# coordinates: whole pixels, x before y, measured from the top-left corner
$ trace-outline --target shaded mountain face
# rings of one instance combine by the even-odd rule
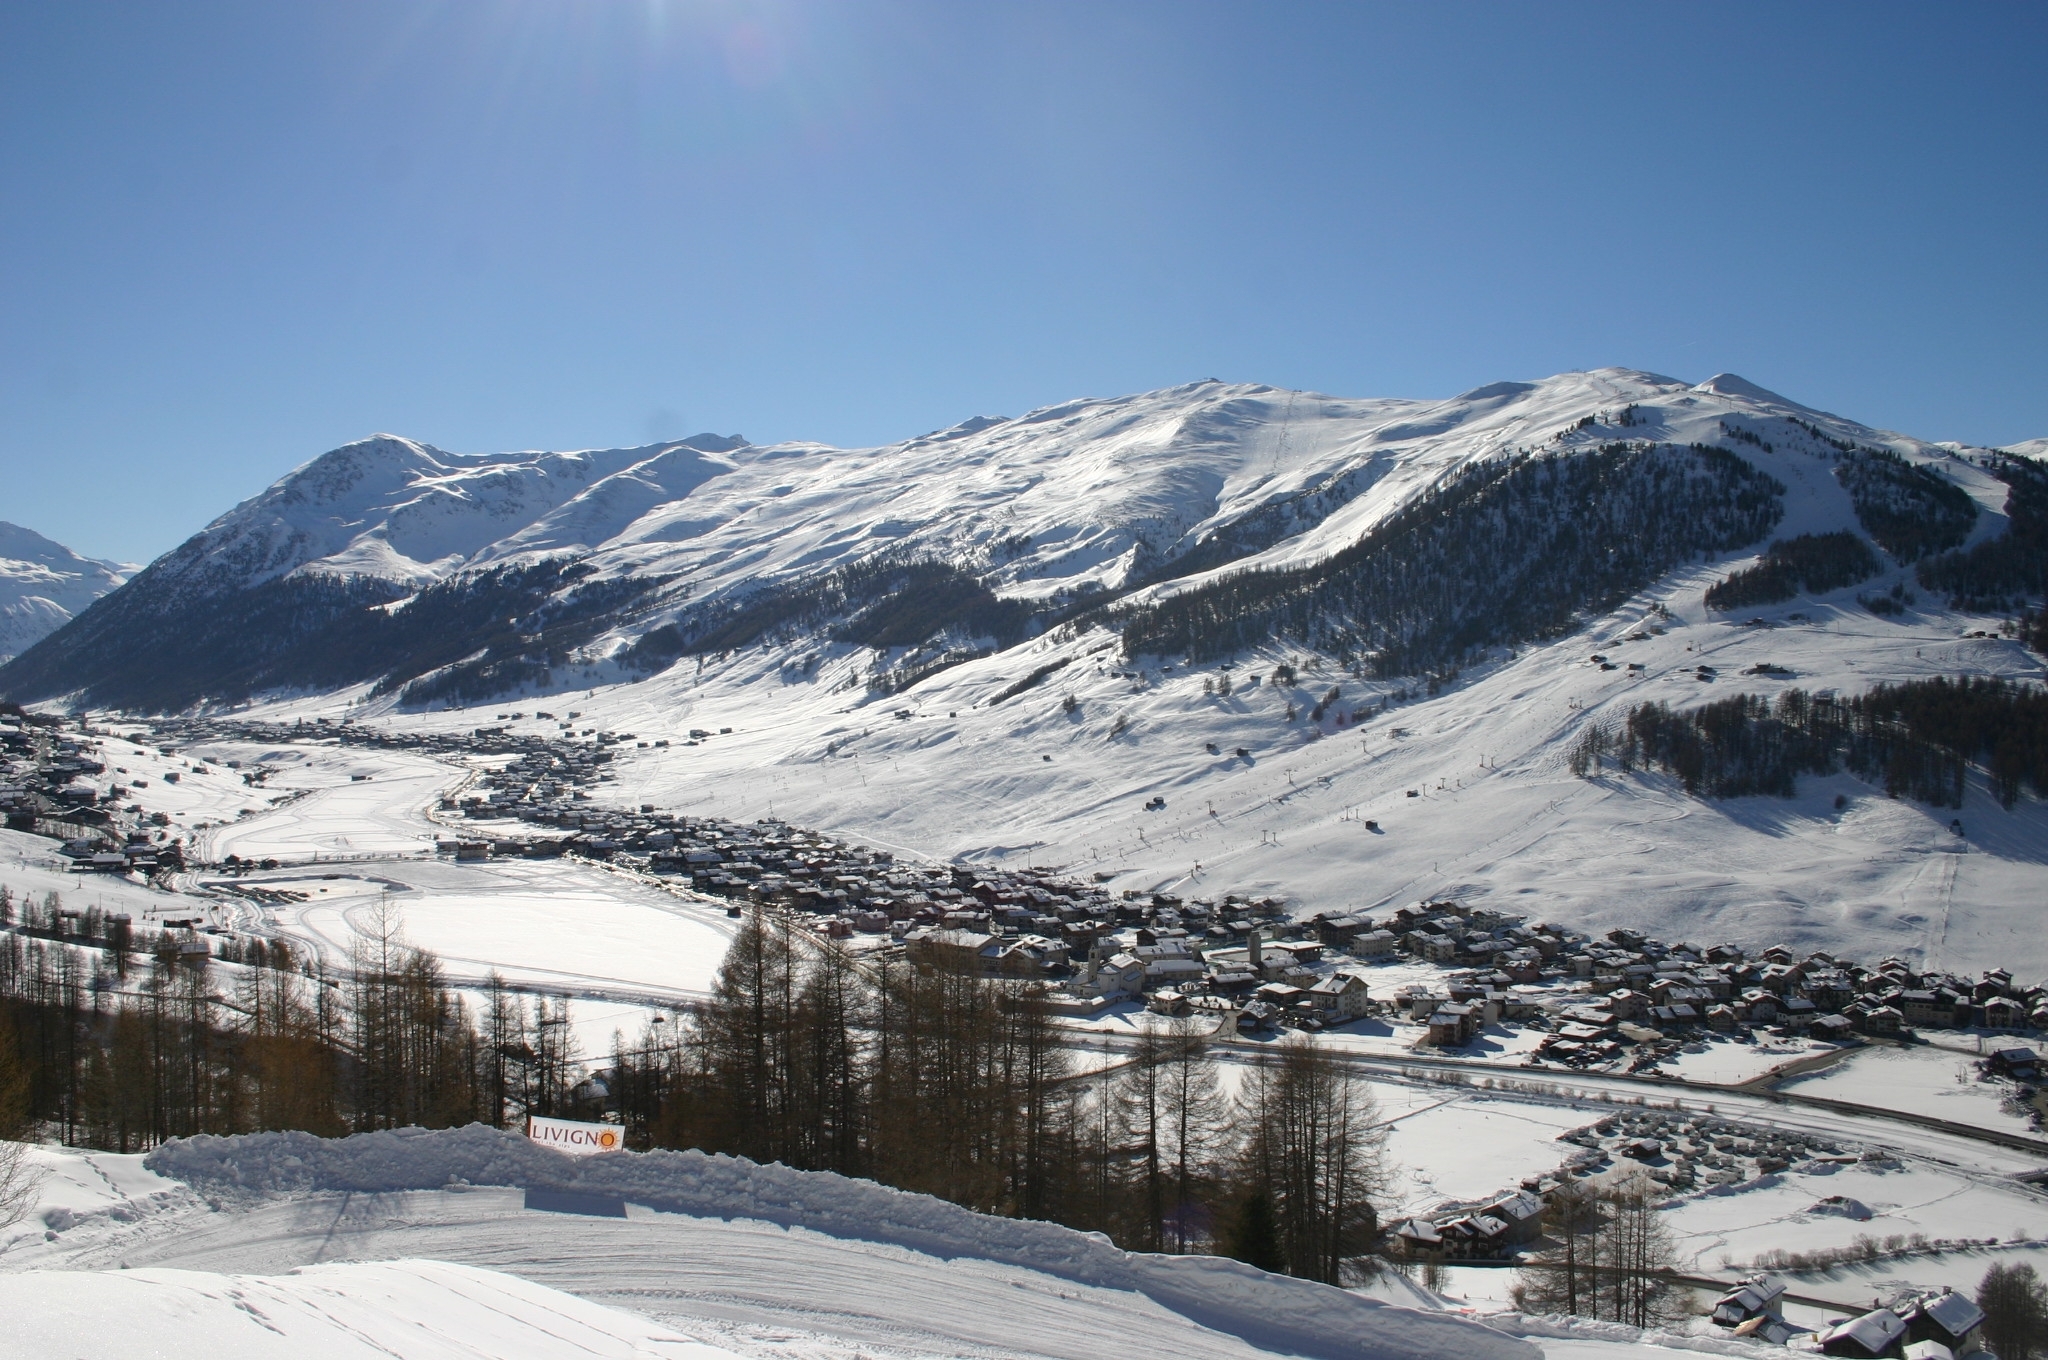
[[[231,511],[0,671],[0,694],[160,711],[269,692],[367,686],[411,704],[442,704],[651,674],[689,657],[789,641],[872,649],[878,688],[898,693],[948,665],[1063,627],[1116,629],[1128,652],[1216,656],[1285,639],[1384,673],[1442,673],[1477,651],[1556,634],[1684,563],[1757,548],[1778,535],[1844,533],[1927,564],[2000,535],[2010,482],[1987,456],[1869,430],[1725,375],[1696,386],[1633,370],[1610,369],[1487,386],[1442,401],[1359,400],[1212,381],[1122,398],[1072,401],[1014,418],[981,417],[901,444],[854,450],[708,436],[632,449],[471,456],[383,435],[324,454]]]
[[[62,626],[97,599],[122,585],[136,570],[135,566],[86,558],[29,529],[0,520],[0,664],[14,657]]]

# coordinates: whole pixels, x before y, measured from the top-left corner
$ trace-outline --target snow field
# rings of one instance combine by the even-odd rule
[[[224,1199],[226,1210],[118,1253],[127,1265],[180,1265],[227,1271],[340,1256],[448,1255],[596,1297],[632,1298],[642,1311],[796,1326],[920,1349],[967,1346],[947,1353],[1096,1357],[1147,1352],[1236,1357],[1274,1350],[1312,1356],[1475,1357],[1531,1355],[1523,1345],[1447,1316],[1418,1313],[1310,1282],[1276,1277],[1218,1258],[1140,1256],[1120,1251],[1101,1238],[1048,1224],[983,1217],[943,1202],[845,1178],[692,1153],[656,1153],[571,1161],[506,1133],[478,1128],[428,1133],[416,1129],[329,1142],[294,1133],[185,1140],[152,1153],[150,1166]],[[564,1190],[617,1197],[652,1210],[622,1220],[530,1213],[507,1191],[461,1189],[464,1183]],[[114,1264],[103,1244],[91,1263]]]
[[[176,1144],[154,1157],[159,1170],[186,1169],[205,1196],[128,1158],[49,1148],[44,1214],[57,1229],[24,1233],[0,1249],[0,1295],[20,1324],[0,1340],[0,1354],[69,1354],[48,1344],[61,1335],[81,1354],[130,1354],[142,1336],[169,1356],[355,1355],[366,1341],[403,1360],[480,1355],[786,1356],[799,1360],[889,1360],[913,1356],[1108,1359],[1161,1353],[1233,1360],[1279,1352],[1322,1356],[1542,1355],[1597,1360],[1646,1360],[1657,1353],[1626,1332],[1495,1317],[1485,1333],[1442,1313],[1446,1301],[1394,1276],[1357,1295],[1263,1275],[1226,1261],[1126,1256],[1094,1237],[1044,1225],[992,1219],[864,1183],[692,1154],[575,1165],[504,1135],[475,1130],[374,1135],[334,1144],[290,1134]],[[629,1204],[625,1220],[527,1211],[518,1188],[382,1188],[443,1178],[459,1165],[515,1183],[572,1176],[587,1189],[669,1193],[670,1212]],[[1716,1342],[1658,1337],[1682,1349],[1722,1349]],[[93,1211],[82,1217],[52,1213],[60,1201]],[[1467,1303],[1489,1308],[1482,1290],[1462,1287]],[[1512,1272],[1490,1271],[1486,1283],[1511,1282]],[[1533,1348],[1501,1331],[1532,1333]]]
[[[446,1262],[401,1261],[310,1266],[287,1275],[224,1275],[175,1269],[0,1274],[0,1307],[9,1319],[0,1355],[43,1357],[148,1356],[159,1360],[394,1360],[655,1360],[739,1360],[732,1351],[691,1340],[641,1318],[509,1275]]]
[[[258,763],[271,770],[265,797],[298,792],[303,798],[217,828],[206,837],[207,857],[217,861],[234,854],[250,861],[271,858],[297,863],[352,857],[414,855],[433,851],[433,828],[418,814],[462,778],[449,764],[406,753],[307,743],[271,748],[238,743],[213,743],[194,749],[217,759],[241,759],[248,768]]]
[[[1886,1169],[1870,1165],[1807,1164],[1742,1185],[1684,1195],[1667,1208],[1667,1222],[1679,1240],[1681,1253],[1705,1270],[1717,1270],[1723,1260],[1742,1265],[1769,1251],[1809,1252],[1850,1246],[1859,1235],[1877,1238],[1922,1234],[1928,1238],[2048,1238],[2048,1200],[2036,1188],[2011,1180],[1971,1174],[1929,1162],[1910,1159]],[[1872,1211],[1868,1220],[1814,1210],[1824,1199],[1836,1196],[1855,1201]]]
[[[1795,1079],[1784,1088],[1801,1094],[1831,1098],[1946,1120],[1954,1123],[2024,1135],[2034,1132],[2029,1118],[2001,1108],[2014,1089],[2011,1083],[1979,1080],[1976,1055],[1942,1047],[1883,1047],[1860,1048],[1820,1073]]]

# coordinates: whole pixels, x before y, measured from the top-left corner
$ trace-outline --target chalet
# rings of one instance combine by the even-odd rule
[[[1446,963],[1457,956],[1459,947],[1457,940],[1446,934],[1430,931],[1414,931],[1404,938],[1408,950],[1414,956],[1431,962]]]
[[[1642,1016],[1647,1008],[1646,997],[1630,988],[1622,988],[1608,994],[1606,999],[1608,1011],[1615,1020],[1631,1020]]]
[[[2036,1051],[2026,1045],[2002,1044],[1991,1050],[1986,1059],[1986,1066],[1993,1074],[2014,1076],[2026,1080],[2032,1080],[2037,1070],[2039,1060]]]
[[[1952,1001],[1945,1004],[1938,993],[1929,989],[1910,989],[1901,992],[1896,1000],[1897,1007],[1906,1025],[1917,1027],[1944,1027],[1954,1024],[1954,1006]]]
[[[1779,1006],[1782,1022],[1793,1029],[1803,1028],[1821,1017],[1820,1007],[1808,997],[1791,996],[1780,1000]]]
[[[1442,1233],[1431,1219],[1418,1217],[1402,1223],[1395,1233],[1395,1239],[1404,1254],[1416,1258],[1440,1257],[1444,1252],[1445,1246]]]
[[[1711,1313],[1711,1321],[1718,1326],[1735,1329],[1755,1317],[1773,1315],[1779,1311],[1786,1286],[1761,1274],[1747,1278],[1717,1301]]]
[[[906,937],[906,951],[911,962],[921,967],[947,972],[979,974],[996,972],[1002,949],[994,936],[966,929],[944,928]]]
[[[1144,989],[1145,967],[1136,957],[1127,953],[1116,953],[1105,959],[1091,959],[1078,976],[1066,985],[1068,990],[1078,995],[1116,999],[1138,996]]]
[[[1511,1226],[1487,1212],[1453,1217],[1436,1225],[1444,1244],[1443,1256],[1455,1259],[1496,1259],[1505,1254],[1510,1242]]]
[[[1258,1000],[1251,1000],[1238,1012],[1237,1025],[1240,1030],[1256,1030],[1268,1027],[1273,1023],[1279,1013],[1277,1008],[1269,1003]]]
[[[1349,944],[1349,951],[1354,958],[1373,960],[1391,957],[1395,951],[1398,940],[1390,930],[1379,929],[1362,933],[1353,937]]]
[[[1181,939],[1166,942],[1137,945],[1131,952],[1144,965],[1147,981],[1152,984],[1200,981],[1206,970],[1202,961]]]
[[[1069,960],[1069,951],[1065,942],[1034,934],[1029,934],[1005,942],[1000,954],[999,970],[1004,976],[1021,977],[1039,977],[1053,970],[1066,966]],[[881,913],[867,913],[875,917]]]
[[[1434,1011],[1429,1017],[1427,1043],[1438,1048],[1461,1048],[1474,1037],[1480,1028],[1477,1009],[1472,1006],[1448,1002]]]
[[[1905,1343],[1906,1322],[1888,1308],[1880,1308],[1853,1319],[1847,1319],[1823,1330],[1816,1337],[1821,1353],[1833,1356],[1857,1357],[1866,1360],[1897,1355]]]
[[[1506,1242],[1519,1245],[1535,1241],[1541,1234],[1541,1223],[1545,1205],[1539,1196],[1527,1190],[1517,1190],[1494,1201],[1483,1209],[1484,1214],[1501,1222],[1507,1227]]]
[[[1982,1024],[1987,1029],[2020,1029],[2025,1027],[2027,1017],[2024,1008],[2018,1001],[2006,996],[1994,996],[1984,1002],[1982,1008]]]
[[[1258,987],[1254,995],[1256,999],[1274,1008],[1276,1012],[1284,1012],[1307,998],[1307,990],[1289,983],[1273,982]]]
[[[1944,1347],[1953,1355],[1962,1356],[1977,1350],[1977,1337],[1985,1319],[1983,1311],[1967,1296],[1945,1288],[1937,1293],[1926,1293],[1894,1300],[1889,1309],[1904,1322],[1907,1346],[1931,1343]]]
[[[1326,1023],[1342,1023],[1366,1014],[1368,1007],[1368,985],[1355,975],[1340,973],[1324,978],[1308,989],[1307,999]]]
[[[1813,1038],[1831,1042],[1847,1042],[1854,1037],[1855,1027],[1845,1015],[1829,1014],[1816,1017],[1807,1030]]]
[[[1345,948],[1358,936],[1371,930],[1370,922],[1364,918],[1348,915],[1318,916],[1313,923],[1319,940],[1332,947]]]

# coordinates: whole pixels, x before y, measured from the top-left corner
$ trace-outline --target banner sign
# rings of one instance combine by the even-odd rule
[[[622,1130],[614,1125],[569,1121],[528,1115],[526,1136],[536,1143],[571,1155],[585,1156],[623,1149]]]

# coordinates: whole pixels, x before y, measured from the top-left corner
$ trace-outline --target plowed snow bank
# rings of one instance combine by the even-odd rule
[[[933,1198],[844,1177],[691,1152],[618,1154],[575,1160],[539,1147],[515,1134],[478,1125],[458,1130],[400,1130],[329,1140],[294,1132],[174,1140],[149,1156],[149,1169],[213,1192],[260,1195],[312,1191],[395,1192],[468,1184],[611,1196],[658,1210],[701,1217],[758,1220],[850,1239],[893,1244],[939,1258],[970,1257],[1014,1265],[1095,1287],[1134,1291],[1196,1322],[1267,1350],[1340,1360],[1535,1360],[1536,1348],[1460,1318],[1395,1307],[1314,1282],[1275,1276],[1224,1258],[1127,1254],[1102,1237],[1046,1223],[988,1217]]]

